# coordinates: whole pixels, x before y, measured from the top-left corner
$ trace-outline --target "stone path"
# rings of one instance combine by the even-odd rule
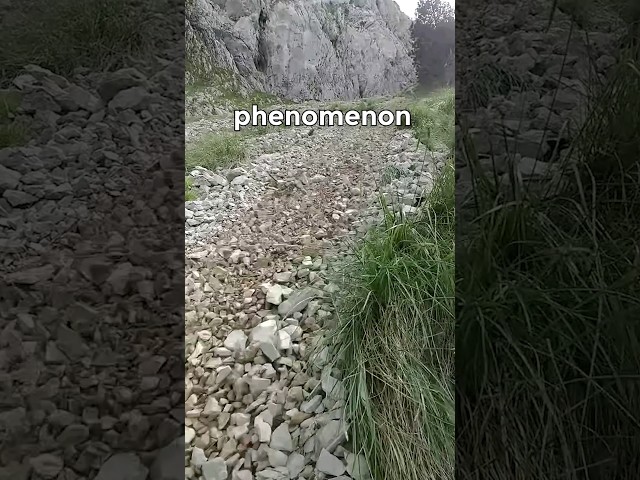
[[[250,140],[249,160],[239,167],[216,173],[200,169],[193,173],[204,199],[187,203],[186,326],[186,398],[185,461],[187,477],[211,480],[369,478],[361,459],[345,448],[347,422],[342,413],[342,387],[339,373],[326,365],[326,351],[309,358],[315,332],[331,323],[334,315],[330,297],[338,288],[330,281],[333,267],[355,237],[379,219],[378,194],[383,193],[390,199],[397,193],[406,212],[415,211],[416,195],[431,188],[437,170],[445,158],[420,151],[410,132],[381,127],[284,128]]]

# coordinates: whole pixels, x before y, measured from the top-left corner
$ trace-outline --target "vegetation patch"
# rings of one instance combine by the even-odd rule
[[[455,108],[455,95],[453,89],[448,88],[439,90],[428,95],[418,93],[408,96],[401,97],[393,101],[391,106],[395,109],[407,109],[411,115],[411,126],[405,127],[413,129],[416,138],[430,150],[435,151],[453,151],[455,147],[455,126],[454,122]]]
[[[454,479],[455,427],[454,379],[455,361],[455,170],[450,160],[417,216],[410,218],[395,214],[385,207],[385,222],[368,232],[362,241],[355,246],[352,261],[345,266],[339,281],[343,294],[336,300],[337,326],[326,337],[335,365],[342,374],[346,395],[346,413],[351,425],[350,440],[352,451],[363,455],[374,480],[400,479],[413,480]],[[438,109],[439,101],[430,98],[432,108]],[[445,115],[445,107],[430,115]],[[449,121],[453,124],[453,111],[449,110]]]
[[[0,31],[0,40],[3,46],[0,52],[0,77],[6,85],[28,64],[35,64],[64,76],[72,74],[75,68],[82,67],[92,70],[116,69],[126,66],[129,55],[141,54],[149,44],[147,23],[150,14],[132,6],[127,0],[88,0],[81,2],[64,0],[56,3],[38,2],[34,9],[22,4],[20,11],[13,11],[3,19],[3,27]]]
[[[636,354],[640,339],[639,317],[640,259],[638,244],[640,205],[638,116],[640,79],[638,42],[622,52],[618,66],[604,86],[592,86],[596,92],[586,124],[558,165],[566,181],[562,183],[547,179],[544,195],[533,195],[528,185],[518,181],[514,167],[508,173],[510,184],[500,186],[494,180],[495,172],[483,173],[469,137],[464,140],[465,158],[471,164],[477,203],[473,223],[465,225],[458,240],[457,265],[457,361],[465,367],[456,373],[459,391],[458,418],[465,433],[459,441],[461,476],[472,478],[480,468],[495,478],[512,477],[514,471],[526,472],[529,478],[631,478],[638,473],[637,451],[640,445],[637,435],[640,407],[639,387],[640,357]]]
[[[4,148],[21,146],[28,142],[29,134],[29,130],[28,125],[16,119],[15,114],[20,104],[21,98],[19,93],[11,90],[2,90],[0,93],[0,148]]]
[[[230,134],[210,134],[200,137],[194,144],[186,147],[185,166],[188,173],[198,166],[206,168],[213,171],[223,168],[227,168],[235,165],[245,158],[245,147],[243,143],[243,139],[240,135]]]

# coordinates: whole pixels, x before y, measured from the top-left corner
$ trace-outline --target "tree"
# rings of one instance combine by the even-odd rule
[[[449,3],[443,0],[419,0],[416,12],[416,20],[412,27],[412,35],[414,46],[414,59],[417,71],[419,85],[426,89],[431,89],[452,84],[454,77],[455,25],[455,12]]]

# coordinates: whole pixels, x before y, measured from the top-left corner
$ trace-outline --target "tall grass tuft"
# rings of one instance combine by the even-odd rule
[[[346,414],[352,424],[350,440],[353,450],[364,456],[374,480],[395,479],[417,480],[432,479],[453,479],[454,455],[454,297],[455,293],[454,256],[454,200],[455,176],[453,165],[449,164],[415,220],[399,217],[386,209],[384,224],[369,231],[356,248],[353,260],[343,271],[343,295],[337,300],[338,324],[329,339],[336,365],[342,373],[346,394]]]
[[[638,99],[637,50],[622,55],[620,65],[597,95],[592,112],[561,165],[566,179],[550,195],[534,197],[520,182],[512,185],[516,195],[507,196],[493,185],[492,172],[473,171],[478,212],[472,224],[465,227],[457,245],[457,328],[456,333],[459,436],[459,471],[461,478],[566,478],[635,478],[640,468],[638,459],[640,416],[640,358],[637,354],[640,343],[640,281],[640,256],[637,240],[638,145]],[[478,163],[471,148],[464,151],[468,163]]]
[[[455,144],[454,114],[455,110],[455,97],[452,89],[444,89],[428,96],[408,99],[400,102],[397,107],[408,109],[411,115],[411,126],[418,140],[430,150],[442,150],[453,151]]]

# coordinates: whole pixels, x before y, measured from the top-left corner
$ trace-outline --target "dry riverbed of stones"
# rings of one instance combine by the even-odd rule
[[[379,194],[385,195],[410,214],[416,210],[417,199],[431,188],[445,155],[425,153],[408,131],[371,127],[284,128],[250,140],[248,160],[237,167],[214,173],[200,167],[192,173],[200,200],[186,203],[186,314],[185,459],[186,477],[209,480],[370,479],[363,457],[348,450],[348,421],[343,414],[344,394],[340,373],[331,367],[327,352],[317,341],[320,332],[331,327],[335,318],[332,300],[338,289],[333,277],[352,240],[380,220]]]

